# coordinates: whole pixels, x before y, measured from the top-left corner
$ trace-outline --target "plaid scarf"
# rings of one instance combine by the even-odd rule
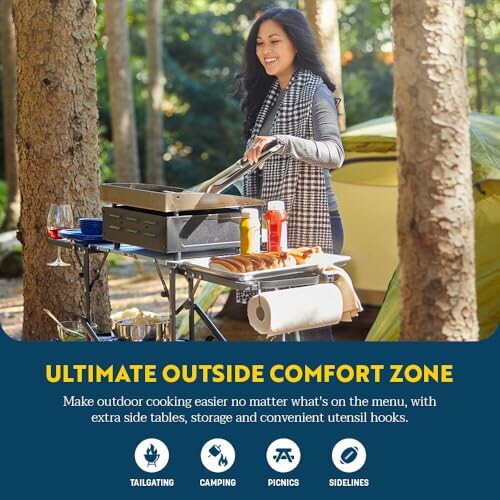
[[[271,200],[283,200],[288,214],[288,245],[292,247],[320,245],[325,252],[333,252],[333,246],[325,182],[322,168],[306,164],[289,156],[274,155],[265,162],[263,171],[247,174],[244,179],[244,196],[263,199],[266,203]],[[313,140],[312,109],[313,98],[317,88],[323,83],[322,79],[308,70],[299,70],[293,75],[276,115],[270,134],[285,134]],[[279,94],[279,85],[277,79],[270,89],[260,109],[251,133],[250,144],[258,134],[266,117],[275,104]]]

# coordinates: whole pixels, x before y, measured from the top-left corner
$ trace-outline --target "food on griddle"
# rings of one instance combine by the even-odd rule
[[[241,273],[289,267],[305,263],[313,254],[322,252],[321,247],[302,247],[281,252],[269,252],[255,253],[240,255],[235,255],[224,257],[212,257],[209,262],[209,268],[236,273]]]

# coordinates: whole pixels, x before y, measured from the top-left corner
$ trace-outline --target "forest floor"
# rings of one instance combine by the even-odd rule
[[[132,261],[128,260],[108,269],[108,278],[112,313],[134,307],[147,311],[158,313],[165,313],[167,309],[167,303],[165,298],[161,297],[162,286],[157,274],[153,265],[146,262]],[[228,293],[222,293],[208,312],[209,315],[228,341],[265,341],[265,337],[255,332],[250,326],[245,316],[244,306],[233,305],[229,308],[223,308],[228,298]],[[21,340],[23,313],[22,278],[6,279],[0,278],[0,323],[9,336],[17,340]],[[344,323],[334,326],[334,337],[336,341],[363,341],[379,309],[367,307],[363,313],[351,323]],[[185,279],[179,276],[176,291],[178,305],[187,297],[187,288]],[[210,331],[201,321],[196,324],[195,335],[197,340],[211,339]]]

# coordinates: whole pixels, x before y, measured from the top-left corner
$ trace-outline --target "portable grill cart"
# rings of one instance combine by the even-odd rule
[[[151,252],[156,250],[158,259],[178,260],[192,252],[204,255],[219,255],[237,252],[239,247],[239,209],[246,206],[263,206],[263,201],[231,195],[219,195],[222,191],[233,184],[245,174],[258,167],[268,158],[280,150],[282,146],[275,142],[268,145],[256,164],[252,165],[241,159],[215,176],[190,190],[148,184],[130,183],[114,183],[101,185],[101,200],[112,205],[103,209],[103,239],[114,242],[112,247],[78,239],[48,240],[52,244],[72,248],[80,266],[85,290],[85,316],[90,319],[90,294],[110,251],[115,250],[135,258],[156,258]],[[90,265],[90,254],[104,254],[97,268],[91,272]]]
[[[208,268],[209,257],[201,257],[197,254],[186,253],[184,260],[176,260],[162,253],[127,244],[121,244],[118,248],[112,243],[87,243],[78,241],[58,240],[51,240],[51,243],[73,249],[81,268],[85,292],[85,318],[91,319],[90,299],[93,285],[97,280],[107,257],[112,252],[136,259],[153,261],[163,288],[162,296],[168,299],[169,320],[169,332],[167,340],[177,341],[175,317],[184,309],[188,310],[189,318],[189,339],[194,341],[194,314],[197,313],[213,335],[220,341],[225,341],[226,339],[209,317],[195,301],[196,291],[201,281],[223,285],[238,290],[243,290],[256,292],[312,285],[331,279],[322,273],[320,264],[304,264],[296,266],[244,273],[232,273]],[[188,298],[177,306],[176,287],[176,279],[178,275],[184,276],[187,282]],[[350,259],[348,256],[336,255],[327,255],[326,257],[333,264],[340,265]],[[102,255],[95,269],[91,269],[90,257],[93,253]],[[221,253],[211,252],[216,256]]]
[[[262,200],[220,193],[281,149],[282,145],[270,144],[255,164],[240,160],[209,180],[191,190],[147,184],[131,183],[114,183],[101,185],[101,200],[111,205],[103,208],[103,239],[110,243],[87,243],[74,240],[71,245],[81,267],[85,290],[85,315],[90,320],[90,294],[109,252],[119,253],[133,258],[153,260],[164,290],[161,294],[168,298],[170,314],[169,339],[176,340],[175,316],[185,308],[189,310],[189,323],[190,339],[194,340],[194,311],[198,313],[214,335],[220,340],[226,340],[206,314],[195,302],[194,298],[196,290],[201,280],[225,285],[238,290],[258,291],[316,284],[320,281],[321,274],[317,265],[306,265],[246,273],[226,273],[208,268],[208,257],[216,255],[239,254],[240,239],[239,228],[242,207],[263,207]],[[176,289],[175,282],[177,274],[186,276],[188,287],[188,300],[176,307]],[[90,257],[91,253],[101,253],[103,257],[94,271],[90,270]],[[349,259],[342,256],[333,256],[332,263]],[[57,244],[68,246],[68,242],[51,240]],[[165,267],[168,285],[164,277],[161,266]]]

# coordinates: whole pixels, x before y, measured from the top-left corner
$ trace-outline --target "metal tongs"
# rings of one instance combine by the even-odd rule
[[[90,323],[86,317],[85,316],[81,316],[80,318],[80,322],[82,325],[87,337],[90,342],[100,342],[100,339],[96,332],[93,329]]]
[[[227,188],[235,183],[239,179],[246,174],[253,171],[265,162],[270,157],[283,148],[283,145],[278,143],[277,141],[272,141],[264,148],[263,152],[256,163],[252,164],[242,158],[218,174],[191,189],[196,192],[219,194]]]

